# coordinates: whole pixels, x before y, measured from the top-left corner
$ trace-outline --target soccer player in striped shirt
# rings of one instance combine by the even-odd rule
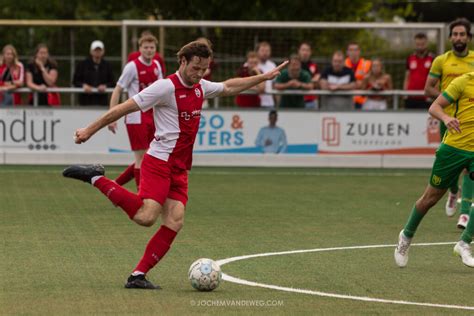
[[[244,78],[234,78],[218,83],[202,79],[212,57],[212,50],[206,43],[195,41],[182,47],[178,53],[179,70],[165,79],[158,80],[125,102],[114,107],[86,127],[77,129],[74,135],[76,144],[84,143],[99,130],[125,115],[139,110],[144,111],[153,108],[156,129],[155,137],[145,155],[141,167],[141,180],[138,194],[134,194],[104,176],[104,168],[100,165],[76,165],[66,168],[63,172],[64,176],[88,182],[100,190],[113,204],[122,208],[131,220],[142,226],[151,227],[161,215],[161,226],[147,244],[144,254],[125,284],[125,288],[135,288],[154,289],[159,288],[146,279],[146,273],[156,265],[165,255],[183,224],[185,209],[188,198],[188,171],[191,167],[193,145],[198,131],[202,105],[205,98],[235,95],[267,80],[273,80],[287,64],[287,61],[266,73]]]

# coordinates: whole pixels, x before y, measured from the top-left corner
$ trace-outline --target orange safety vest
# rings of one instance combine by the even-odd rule
[[[357,81],[359,81],[363,80],[365,76],[369,73],[371,66],[371,60],[366,60],[362,58],[360,58],[359,62],[356,69],[355,74],[354,74]],[[362,104],[366,101],[367,97],[363,96],[354,96],[354,99],[353,99],[355,103]],[[345,62],[345,66],[352,69],[352,63],[350,59],[346,58]]]

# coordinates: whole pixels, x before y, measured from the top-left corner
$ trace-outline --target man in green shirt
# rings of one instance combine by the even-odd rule
[[[278,90],[309,90],[313,89],[313,84],[311,81],[311,74],[305,70],[302,69],[301,65],[301,61],[298,55],[291,55],[289,61],[288,68],[283,70],[279,76],[278,76],[274,85],[274,88]],[[304,108],[305,106],[304,95],[282,95],[281,100],[279,104],[280,108]]]

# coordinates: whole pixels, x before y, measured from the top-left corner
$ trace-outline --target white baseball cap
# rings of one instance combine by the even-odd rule
[[[103,50],[104,50],[104,44],[103,42],[99,40],[96,40],[92,42],[90,48],[91,51],[96,49],[99,48]]]

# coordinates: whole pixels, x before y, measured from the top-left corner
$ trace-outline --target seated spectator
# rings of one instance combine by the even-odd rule
[[[319,70],[318,69],[317,64],[311,61],[312,50],[311,46],[309,42],[302,42],[299,47],[298,51],[298,55],[300,58],[302,64],[302,68],[310,73],[312,78],[311,82],[313,83],[313,89],[318,89],[318,83],[320,76]],[[314,95],[304,95],[305,105],[306,108],[314,109],[318,109],[318,96]]]
[[[389,74],[385,73],[381,59],[377,58],[372,60],[371,68],[368,74],[364,79],[362,83],[362,89],[375,91],[392,90],[393,88],[392,78]],[[387,96],[383,96],[369,95],[362,106],[362,110],[387,110]]]
[[[344,54],[340,51],[336,51],[333,55],[331,65],[325,69],[321,75],[320,84],[321,89],[331,91],[352,90],[356,88],[356,85],[354,73],[350,68],[344,66]],[[320,109],[325,110],[352,110],[355,108],[351,96],[324,96],[321,100]]]
[[[96,40],[91,43],[90,50],[90,56],[78,64],[75,71],[73,81],[74,86],[83,88],[85,93],[79,94],[79,105],[97,105],[108,106],[108,96],[105,92],[107,87],[114,87],[115,83],[111,65],[103,58],[105,51],[104,45],[102,41]],[[97,88],[98,92],[93,92],[93,88]]]
[[[13,105],[17,105],[21,104],[21,95],[18,93],[12,93],[12,90],[22,87],[24,84],[24,67],[22,63],[18,61],[18,55],[16,50],[13,45],[8,44],[2,49],[3,61],[0,67],[0,105],[6,106]]]
[[[59,105],[59,93],[47,93],[45,92],[48,87],[55,87],[58,76],[57,65],[55,61],[50,58],[48,48],[45,44],[38,44],[35,50],[34,55],[26,70],[26,85],[31,89],[38,92],[38,105],[46,105],[55,106]],[[31,94],[29,103],[33,105],[33,97]]]
[[[269,121],[269,126],[264,126],[260,129],[255,142],[256,146],[260,148],[263,153],[285,153],[287,149],[287,141],[286,134],[283,128],[276,126],[277,118],[277,110],[270,110],[268,119]]]
[[[289,59],[289,63],[287,68],[282,70],[280,75],[276,79],[274,84],[274,88],[278,90],[309,90],[313,89],[313,85],[311,81],[311,74],[301,68],[301,61],[298,55],[291,55]],[[281,96],[280,107],[283,108],[304,108],[305,106],[304,95],[291,95],[285,94]]]
[[[237,95],[235,99],[235,103],[240,107],[248,107],[246,108],[255,107],[260,107],[260,96],[257,94],[263,93],[265,89],[265,82],[261,82],[261,83],[247,90],[254,92],[256,94],[241,94]],[[247,59],[245,63],[238,69],[237,73],[237,77],[247,77],[259,74],[262,74],[258,66],[259,61],[257,53],[252,51],[247,54]]]
[[[158,61],[161,67],[162,73],[165,78],[166,76],[166,72],[165,63],[163,59],[159,53],[157,51],[154,56],[153,59]],[[139,50],[132,52],[128,55],[127,62],[129,62],[135,59],[137,59],[140,55],[141,54]],[[141,33],[140,38],[142,38],[145,36],[150,35],[154,36],[152,32],[148,30],[145,30]]]

